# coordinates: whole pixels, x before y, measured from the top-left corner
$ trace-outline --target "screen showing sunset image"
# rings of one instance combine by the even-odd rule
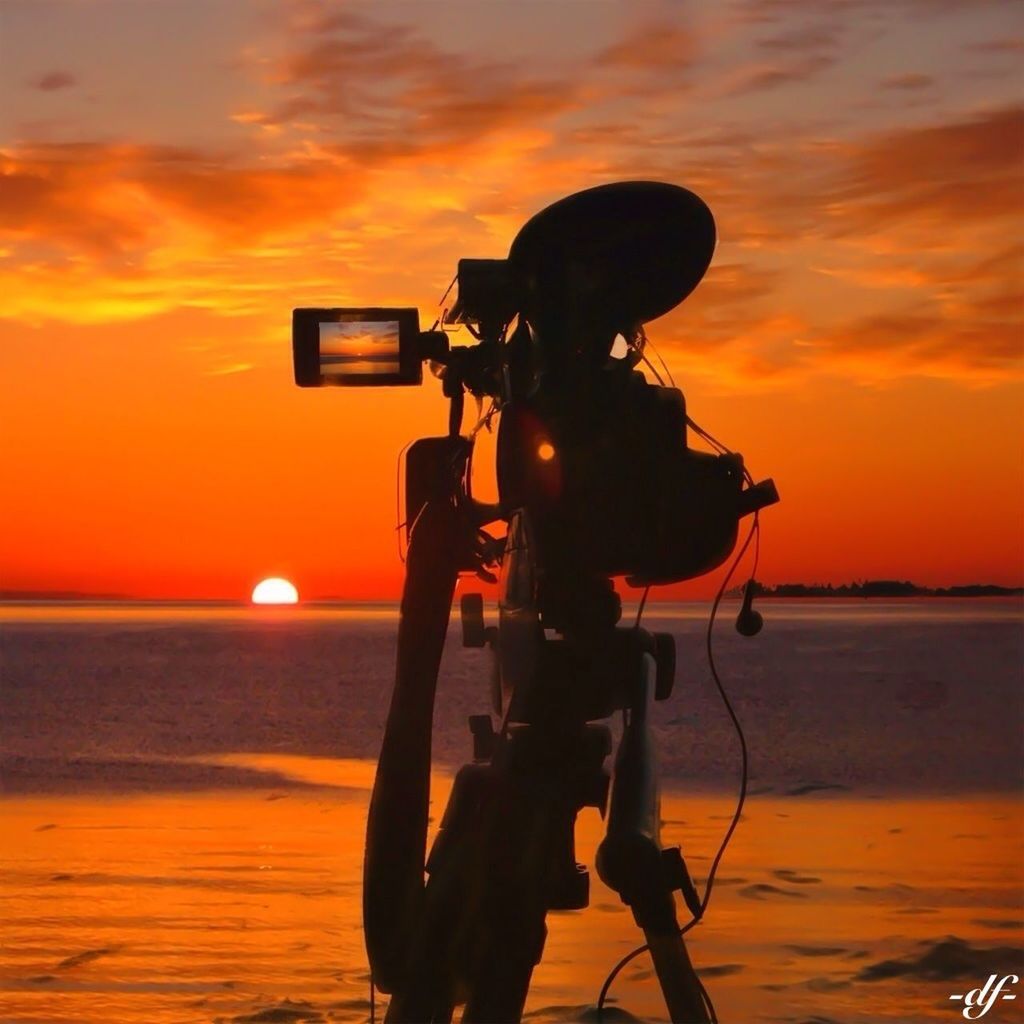
[[[325,377],[389,374],[399,373],[400,327],[398,322],[333,321],[319,323],[319,346],[321,374]]]

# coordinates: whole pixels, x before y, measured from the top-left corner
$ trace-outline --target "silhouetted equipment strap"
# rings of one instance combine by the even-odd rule
[[[460,529],[457,509],[448,501],[431,501],[425,506],[410,539],[399,626],[396,676],[369,810],[363,893],[364,929],[373,978],[378,988],[387,993],[395,991],[405,970],[408,939],[414,932],[423,892],[429,808],[432,721],[439,668],[456,584]]]

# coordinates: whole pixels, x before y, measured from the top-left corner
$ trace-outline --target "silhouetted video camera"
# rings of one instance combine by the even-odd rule
[[[690,191],[663,183],[627,181],[576,193],[536,214],[518,234],[506,260],[460,260],[456,302],[442,314],[441,327],[464,325],[477,341],[473,346],[450,348],[445,330],[420,331],[417,310],[380,308],[296,309],[293,314],[294,377],[300,386],[419,385],[425,360],[436,369],[453,404],[449,438],[420,441],[409,453],[406,521],[410,528],[430,491],[429,477],[452,465],[468,465],[472,443],[461,435],[463,392],[492,399],[501,413],[498,447],[499,519],[525,509],[537,563],[549,579],[574,575],[625,576],[634,584],[670,583],[701,575],[721,564],[735,547],[739,519],[779,499],[770,479],[755,485],[738,454],[700,452],[688,447],[688,415],[679,389],[649,382],[635,367],[646,361],[643,324],[670,311],[694,289],[708,268],[715,244],[715,223],[706,205]],[[464,568],[474,568],[469,543]],[[471,505],[466,471],[464,500]]]

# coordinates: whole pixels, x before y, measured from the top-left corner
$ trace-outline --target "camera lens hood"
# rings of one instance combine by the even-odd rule
[[[628,181],[603,185],[572,194],[540,211],[521,228],[508,252],[520,308],[528,319],[586,304],[594,318],[621,327],[645,323],[667,313],[686,298],[702,279],[711,261],[717,237],[712,213],[700,197],[681,186],[651,181]]]

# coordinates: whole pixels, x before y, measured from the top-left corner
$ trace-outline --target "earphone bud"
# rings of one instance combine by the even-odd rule
[[[741,635],[749,637],[757,635],[763,627],[764,623],[763,616],[751,606],[758,585],[752,577],[745,586],[741,609],[736,620],[736,629]]]

